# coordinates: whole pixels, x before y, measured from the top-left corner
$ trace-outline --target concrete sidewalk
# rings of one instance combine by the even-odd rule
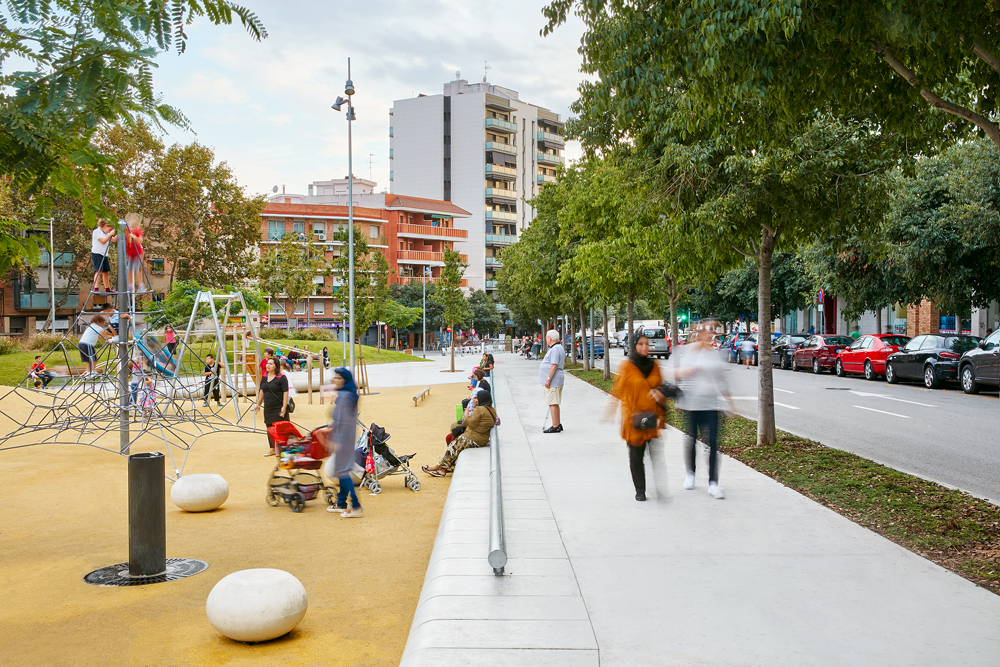
[[[531,562],[532,586],[539,596],[555,593],[569,599],[581,598],[586,614],[576,616],[571,630],[556,618],[505,598],[526,594],[516,566],[508,568],[510,574],[487,584],[485,509],[462,526],[444,517],[431,563],[437,587],[430,593],[426,582],[402,664],[493,664],[485,655],[503,649],[508,652],[502,664],[703,665],[1000,665],[1000,598],[861,527],[734,460],[723,457],[720,482],[728,497],[720,502],[707,495],[706,462],[701,456],[696,490],[682,490],[681,435],[672,429],[666,433],[668,467],[666,496],[659,499],[647,464],[647,503],[635,502],[626,453],[615,422],[601,420],[609,400],[603,392],[568,375],[563,400],[563,434],[542,434],[544,415],[536,363],[509,354],[497,355],[496,385],[502,453],[513,456],[511,474],[504,470],[505,502],[534,499],[528,514],[507,515],[508,553],[514,563],[532,550],[532,537],[557,538],[547,555],[561,564],[548,564],[562,588],[552,589],[540,564]],[[437,562],[442,540],[455,540],[466,529],[469,564]],[[419,630],[435,616],[425,605],[425,597],[448,596],[447,617],[456,621],[430,634]],[[482,561],[481,580],[491,591],[486,598],[461,591],[457,567],[473,568]],[[452,485],[485,483],[486,476],[471,456],[468,482],[460,469]],[[539,482],[523,491],[512,481],[513,472]],[[445,512],[461,508],[460,499],[449,496]],[[531,622],[522,627],[514,623],[522,609]]]

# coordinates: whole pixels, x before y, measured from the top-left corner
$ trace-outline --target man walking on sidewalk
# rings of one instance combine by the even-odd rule
[[[544,390],[545,399],[551,413],[552,426],[542,431],[545,433],[558,433],[564,431],[560,419],[560,407],[564,378],[565,352],[559,338],[559,333],[555,330],[550,330],[545,334],[549,347],[540,365],[540,380]]]

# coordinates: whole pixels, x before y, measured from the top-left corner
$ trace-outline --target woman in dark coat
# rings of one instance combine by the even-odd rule
[[[326,511],[339,513],[343,518],[359,518],[363,516],[363,510],[356,494],[351,474],[354,464],[354,452],[356,429],[358,414],[358,390],[352,374],[346,367],[336,368],[332,384],[337,388],[337,392],[328,437],[334,449],[334,476],[339,480],[339,490],[336,504],[329,506]],[[348,495],[351,500],[351,507],[347,506]]]
[[[276,358],[269,358],[266,363],[266,374],[262,377],[256,401],[255,411],[259,411],[263,405],[265,426],[269,427],[276,422],[288,421],[287,405],[289,394],[287,377],[280,373],[280,367]],[[270,450],[265,456],[277,455],[277,446],[270,434],[268,434]]]

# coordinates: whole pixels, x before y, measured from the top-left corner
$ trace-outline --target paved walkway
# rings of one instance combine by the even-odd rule
[[[732,459],[723,458],[720,481],[728,496],[723,502],[708,497],[703,459],[695,491],[682,490],[681,437],[675,430],[666,434],[668,469],[664,496],[658,497],[650,478],[647,503],[636,503],[617,423],[601,420],[609,398],[600,391],[568,375],[563,407],[564,433],[544,434],[536,362],[499,354],[495,380],[500,426],[509,563],[505,577],[493,577],[487,563],[488,453],[486,449],[463,452],[452,484],[402,665],[832,665],[836,664],[923,665],[957,664],[1000,665],[1000,598],[863,528]]]

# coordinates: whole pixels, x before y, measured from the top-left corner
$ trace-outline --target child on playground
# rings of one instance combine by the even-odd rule
[[[203,407],[208,407],[209,403],[208,401],[210,392],[217,406],[221,407],[221,396],[219,384],[219,374],[220,364],[216,362],[213,355],[207,354],[205,358],[206,363],[203,373],[205,377]]]
[[[275,351],[272,347],[266,347],[263,351],[263,357],[260,362],[260,377],[264,377],[267,375],[266,366],[268,360],[274,357]]]
[[[109,243],[117,240],[117,236],[105,220],[99,218],[97,227],[93,230],[91,255],[93,267],[95,272],[92,290],[97,291],[99,281],[103,278],[104,292],[112,292],[109,285],[110,263],[107,257]]]
[[[128,290],[133,293],[145,289],[142,280],[142,264],[144,251],[142,246],[143,232],[140,226],[141,218],[139,214],[134,212],[129,212],[125,217],[125,223],[127,271]]]
[[[81,355],[81,359],[87,366],[86,377],[92,376],[95,371],[95,362],[97,358],[96,349],[98,339],[106,339],[104,333],[107,320],[102,314],[99,313],[94,315],[81,336],[78,345]]]

